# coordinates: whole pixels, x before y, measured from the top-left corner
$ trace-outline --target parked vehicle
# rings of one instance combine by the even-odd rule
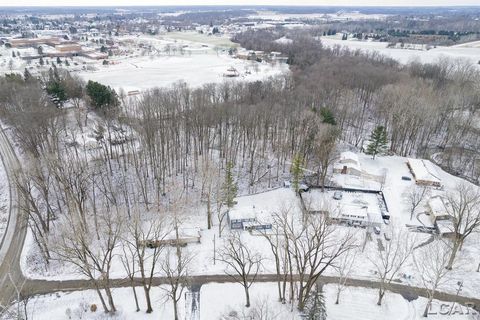
[[[374,233],[378,235],[382,232],[381,231],[379,227],[375,226],[373,229]]]
[[[308,192],[309,188],[309,186],[304,183],[301,183],[299,186],[299,191],[306,192]]]
[[[386,241],[390,241],[391,240],[391,236],[390,232],[384,232],[384,237]]]
[[[343,193],[339,191],[335,191],[333,197],[335,200],[341,200],[343,196],[342,194]]]
[[[405,181],[411,181],[412,179],[410,177],[406,176],[402,176],[401,179]]]

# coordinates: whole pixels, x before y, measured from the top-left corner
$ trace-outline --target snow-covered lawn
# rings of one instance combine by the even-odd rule
[[[324,291],[328,320],[354,320],[361,319],[376,320],[393,319],[398,320],[403,319],[407,320],[424,319],[423,314],[427,299],[420,297],[410,303],[399,294],[388,292],[381,306],[376,305],[378,294],[377,290],[357,287],[348,287],[342,292],[339,305],[335,304],[336,294],[335,286],[331,285],[324,286]],[[455,314],[450,315],[440,314],[450,311],[452,304],[434,300],[432,306],[428,319],[446,319],[450,320],[459,319],[472,319],[466,312],[475,312],[462,306],[454,306]],[[460,312],[464,313],[462,316]]]
[[[301,319],[297,311],[291,311],[290,306],[281,304],[276,300],[276,283],[255,283],[251,288],[251,296],[252,306],[248,309],[244,307],[244,294],[241,285],[230,283],[226,284],[212,283],[201,286],[200,299],[199,318],[192,319],[215,320],[234,312],[240,315],[247,315],[250,310],[262,310],[266,319],[288,320]],[[377,291],[372,289],[349,287],[343,291],[338,305],[335,304],[336,291],[334,285],[325,285],[324,292],[327,320],[350,320],[367,319],[371,320],[396,319],[423,319],[422,314],[426,304],[426,299],[421,297],[409,302],[400,295],[389,292],[381,306],[376,305]],[[29,318],[38,320],[63,319],[105,319],[105,314],[99,309],[95,312],[90,312],[90,305],[96,304],[97,308],[101,308],[96,293],[92,290],[67,293],[60,292],[53,294],[33,297],[28,302],[28,312]],[[145,305],[143,292],[137,287],[137,292],[141,311],[135,313],[135,305],[131,288],[121,288],[113,290],[114,300],[118,309],[117,314],[109,319],[173,319],[173,303],[165,297],[165,287],[154,287],[151,292],[154,312],[150,314],[145,313]],[[458,306],[454,307],[455,315],[444,315],[439,313],[449,311],[452,304],[434,300],[428,319],[437,319],[462,320],[473,319],[465,313],[473,311],[464,307]],[[180,319],[184,319],[186,311],[185,302],[185,294],[179,302]]]
[[[37,320],[64,319],[105,319],[105,315],[101,309],[101,304],[94,290],[86,290],[67,293],[59,292],[54,294],[32,297],[28,303],[28,318]],[[209,320],[220,319],[221,316],[235,312],[239,314],[248,313],[249,309],[244,307],[245,301],[242,285],[230,283],[226,284],[211,283],[200,287],[200,320]],[[128,288],[113,289],[114,300],[118,310],[117,315],[107,319],[123,319],[127,320],[144,319],[173,319],[173,304],[166,296],[166,286],[153,287],[151,291],[152,303],[154,312],[150,314],[145,313],[145,301],[142,287],[135,288],[139,299],[139,305],[142,311],[136,312],[132,289]],[[299,319],[296,311],[291,312],[289,306],[280,304],[277,300],[276,293],[276,283],[256,283],[251,288],[251,309],[262,308],[264,312],[268,312],[269,319],[288,320]],[[179,302],[180,319],[185,319],[186,310],[184,293]],[[95,313],[91,312],[90,307],[94,303],[98,308]],[[71,318],[67,317],[67,313],[72,314]]]

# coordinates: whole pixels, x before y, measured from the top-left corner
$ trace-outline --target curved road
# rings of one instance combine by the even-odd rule
[[[21,271],[20,258],[27,230],[27,225],[24,216],[20,214],[18,203],[25,200],[20,198],[12,178],[12,174],[21,167],[13,149],[3,129],[0,128],[0,153],[10,184],[10,216],[6,233],[0,244],[0,311],[6,306],[10,305],[16,298],[16,287],[22,287],[22,293],[26,296],[51,293],[59,291],[72,291],[92,289],[92,283],[87,280],[77,280],[57,281],[25,279]],[[474,305],[478,311],[480,307],[480,299],[460,296],[453,294],[438,292],[434,297],[439,300]],[[410,295],[427,296],[425,289],[398,283],[393,283],[387,287],[392,292],[404,295]],[[198,275],[190,278],[192,284],[204,284],[214,282],[233,282],[228,275]],[[378,288],[379,283],[371,280],[349,279],[345,285],[369,288]],[[257,276],[257,282],[275,282],[278,277],[274,274],[266,274]],[[130,285],[129,281],[124,279],[116,279],[112,281],[112,287],[125,287]],[[338,278],[334,277],[323,276],[318,280],[322,283],[333,283],[338,282]],[[166,284],[166,277],[156,277],[153,282],[154,285]]]
[[[4,306],[8,306],[16,296],[16,290],[14,285],[21,285],[24,281],[19,262],[26,234],[27,228],[25,221],[18,208],[19,199],[17,189],[12,179],[12,174],[21,167],[16,155],[5,133],[3,128],[0,127],[0,155],[9,181],[10,191],[10,210],[7,228],[4,236],[0,244],[0,309]]]
[[[90,281],[86,280],[72,280],[60,281],[38,280],[28,280],[25,285],[25,290],[29,295],[44,294],[61,291],[73,291],[89,289],[94,289]],[[443,292],[436,292],[435,299],[447,302],[453,302],[465,305],[473,306],[480,311],[480,298],[471,298]],[[391,292],[400,294],[404,296],[410,296],[414,295],[424,297],[428,297],[426,290],[422,288],[399,283],[392,283],[386,287]],[[232,278],[227,275],[196,275],[189,278],[191,285],[201,285],[214,282],[221,283],[232,282]],[[359,287],[376,289],[379,287],[379,283],[375,281],[349,278],[346,283],[347,286]],[[276,282],[277,278],[277,274],[264,274],[257,276],[256,282]],[[130,286],[129,279],[115,279],[111,280],[112,286],[117,288]],[[318,281],[323,284],[338,283],[338,277],[328,276],[321,276]],[[153,281],[154,286],[167,284],[167,279],[164,277],[156,277]],[[138,285],[140,285],[140,279],[135,279]],[[299,278],[294,275],[294,279]]]

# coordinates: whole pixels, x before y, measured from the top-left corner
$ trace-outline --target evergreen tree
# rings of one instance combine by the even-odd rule
[[[27,68],[25,68],[24,71],[24,79],[26,82],[32,79],[32,76],[30,72],[29,72]]]
[[[105,107],[113,107],[118,106],[119,102],[116,94],[114,90],[107,86],[101,84],[97,82],[89,80],[87,84],[86,89],[87,94],[90,98],[93,105],[96,109],[101,109]]]
[[[381,155],[385,153],[387,149],[387,144],[388,142],[386,128],[383,126],[377,126],[372,132],[370,138],[370,142],[367,147],[366,154],[371,155],[373,155],[372,156],[374,160],[376,155]]]
[[[237,195],[238,188],[233,176],[233,163],[229,162],[226,164],[225,179],[223,187],[223,200],[229,209],[233,207],[235,203],[234,199]]]
[[[322,118],[322,122],[325,123],[333,125],[337,125],[336,120],[333,113],[330,109],[326,108],[321,108],[320,110],[320,114]]]
[[[292,182],[292,186],[295,192],[298,193],[300,188],[300,183],[303,177],[302,163],[303,163],[302,159],[299,155],[295,155],[292,162],[291,168]]]
[[[313,291],[311,295],[308,299],[305,307],[305,311],[304,318],[310,320],[326,320],[327,316],[324,296],[322,290],[317,287],[315,291]]]

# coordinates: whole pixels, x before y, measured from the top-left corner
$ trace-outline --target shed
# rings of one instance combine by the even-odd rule
[[[437,171],[430,161],[421,159],[415,159],[409,158],[407,162],[407,166],[409,167],[410,171],[413,176],[415,180],[417,185],[428,186],[441,187],[441,181],[439,177]]]

